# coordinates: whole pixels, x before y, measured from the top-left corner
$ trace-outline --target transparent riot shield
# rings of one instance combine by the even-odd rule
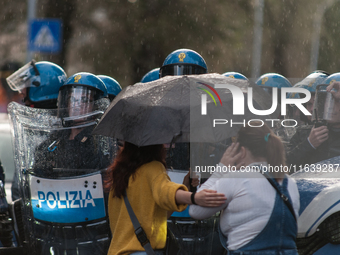
[[[65,125],[65,119],[58,118],[57,110],[36,109],[23,106],[16,103],[11,103],[8,108],[14,137],[15,155],[15,163],[19,193],[23,201],[22,210],[22,222],[25,234],[24,240],[27,247],[28,254],[106,254],[111,240],[107,211],[107,201],[103,186],[103,180],[105,176],[105,171],[112,161],[117,146],[113,139],[90,134],[109,103],[105,98],[95,102],[95,111],[71,119],[77,125]],[[82,124],[80,120],[87,120]]]
[[[338,123],[340,122],[340,102],[331,94],[332,93],[327,91],[327,84],[322,84],[317,86],[316,91],[315,102],[314,104],[312,120],[316,123],[317,126],[329,124]],[[332,89],[332,91],[336,91],[336,89]]]

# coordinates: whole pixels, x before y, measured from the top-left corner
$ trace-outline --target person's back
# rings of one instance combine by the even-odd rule
[[[167,218],[174,210],[181,211],[185,209],[187,204],[199,204],[203,206],[218,206],[224,203],[225,199],[224,195],[217,193],[204,190],[198,193],[188,192],[185,185],[172,182],[166,172],[165,155],[165,149],[163,144],[150,145],[146,146],[137,146],[125,140],[123,148],[119,152],[117,157],[113,163],[109,168],[106,182],[106,188],[110,190],[109,199],[109,215],[112,238],[108,254],[112,255],[119,254],[146,254],[145,250],[150,249],[155,250],[156,254],[163,254],[162,249],[165,247],[167,235]],[[133,219],[131,210],[127,212],[129,203],[141,227],[137,229],[136,225],[136,221],[132,224]]]
[[[167,219],[167,211],[181,211],[185,209],[187,205],[177,205],[173,194],[180,186],[184,189],[183,185],[172,183],[166,174],[165,168],[161,162],[153,161],[152,162],[142,165],[136,172],[134,177],[130,177],[128,186],[126,190],[129,201],[150,242],[152,247],[156,250],[165,248],[167,227],[166,221]],[[143,251],[143,248],[136,238],[131,220],[128,214],[124,201],[118,197],[114,197],[111,191],[109,198],[109,212],[110,224],[113,234],[109,254],[124,254],[130,251]]]

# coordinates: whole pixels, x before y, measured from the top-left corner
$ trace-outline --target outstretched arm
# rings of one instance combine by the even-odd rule
[[[217,193],[217,191],[204,189],[199,192],[194,194],[194,200],[196,204],[201,206],[208,207],[216,207],[220,206],[224,204],[226,199],[225,195],[221,193]],[[177,205],[178,204],[192,204],[191,198],[192,192],[188,192],[183,190],[177,190],[175,197]]]

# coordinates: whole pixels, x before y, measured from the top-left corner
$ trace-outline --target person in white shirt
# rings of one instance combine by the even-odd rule
[[[220,241],[230,255],[239,254],[252,255],[265,254],[269,255],[273,254],[298,254],[295,242],[297,231],[297,221],[299,206],[299,195],[296,183],[282,171],[272,171],[270,169],[285,170],[285,158],[284,147],[279,137],[274,134],[267,125],[261,125],[260,122],[251,126],[242,127],[238,132],[237,143],[233,143],[226,151],[221,159],[220,166],[235,166],[239,170],[226,173],[215,172],[198,190],[210,188],[224,194],[227,198],[226,203],[219,207],[213,208],[206,208],[191,204],[189,211],[191,217],[198,219],[207,218],[222,210],[220,217]]]

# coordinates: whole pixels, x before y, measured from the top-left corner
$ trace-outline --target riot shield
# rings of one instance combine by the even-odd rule
[[[17,173],[17,182],[20,196],[23,200],[22,217],[23,226],[25,231],[25,242],[29,254],[106,254],[111,240],[107,210],[103,181],[106,169],[111,163],[117,147],[113,139],[90,134],[109,103],[107,99],[101,99],[95,102],[95,110],[82,116],[72,117],[72,121],[78,125],[65,125],[65,121],[71,120],[59,118],[56,109],[51,110],[30,108],[11,102],[8,109],[14,136],[15,158],[15,165]],[[86,123],[79,121],[86,119]]]

